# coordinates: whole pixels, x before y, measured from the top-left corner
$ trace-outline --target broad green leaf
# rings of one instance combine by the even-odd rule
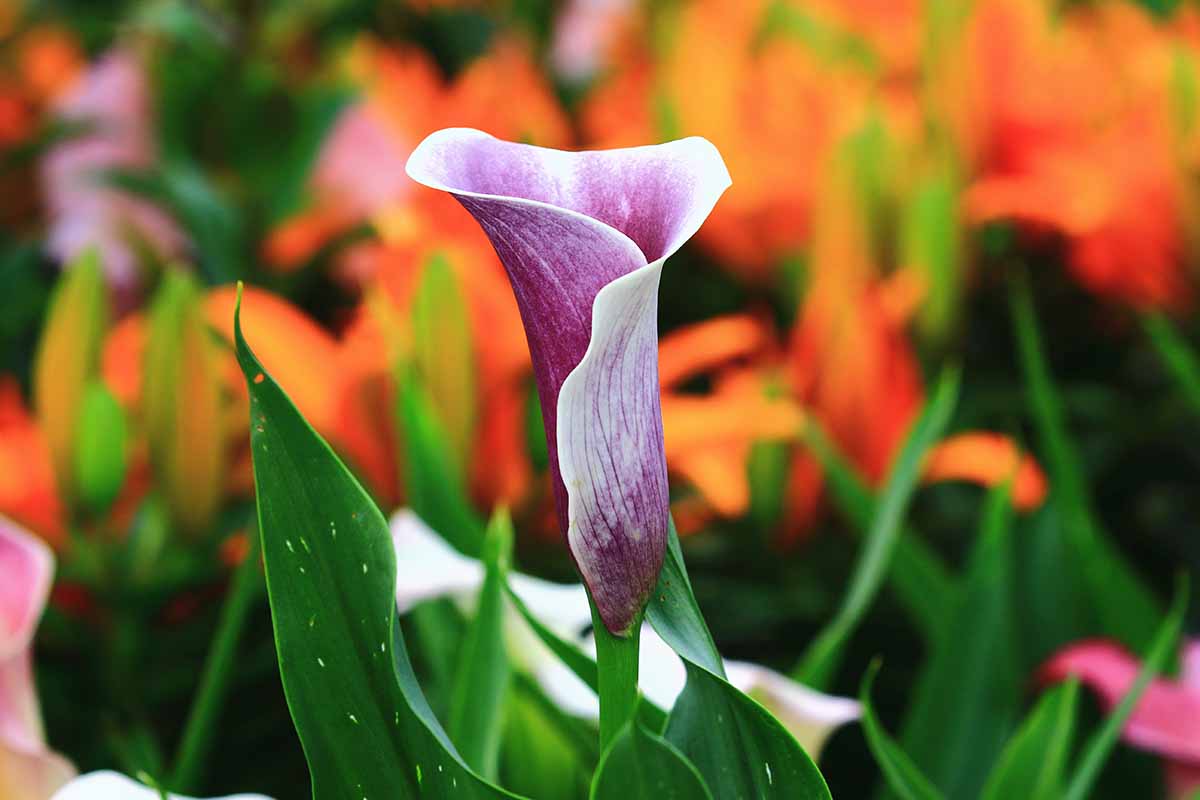
[[[1038,434],[1049,472],[1051,491],[1070,542],[1070,559],[1059,567],[1065,573],[1079,569],[1086,598],[1081,607],[1094,609],[1096,629],[1089,633],[1102,633],[1116,638],[1136,650],[1143,650],[1159,613],[1155,598],[1121,556],[1104,531],[1091,506],[1085,474],[1078,454],[1068,436],[1065,410],[1052,378],[1042,345],[1027,275],[1020,275],[1013,283],[1010,298],[1016,340]]]
[[[309,764],[314,800],[354,798],[483,798],[514,797],[487,783],[466,765],[431,712],[412,672],[395,608],[396,560],[387,524],[370,497],[320,436],[312,429],[248,348],[235,312],[236,353],[250,393],[251,441],[263,555],[281,676],[291,714]]]
[[[591,800],[710,800],[712,795],[696,768],[688,759],[666,740],[650,732],[634,721],[629,721],[619,732],[605,752],[596,771],[590,794]]]
[[[646,611],[646,619],[684,661],[688,680],[669,716],[664,738],[679,749],[697,768],[715,798],[738,800],[777,798],[789,800],[826,800],[830,793],[818,769],[791,734],[765,708],[727,682],[722,661],[698,607],[688,578],[673,521],[668,530],[668,544],[663,569]]]
[[[504,591],[513,538],[512,522],[506,510],[500,510],[492,517],[485,540],[485,578],[479,593],[476,612],[460,651],[448,725],[449,732],[465,761],[484,776],[495,778],[503,720],[504,703],[508,688],[510,671],[503,635]]]
[[[1024,677],[1018,656],[1013,589],[1013,545],[1010,528],[1012,509],[1008,486],[1000,486],[989,492],[959,601],[944,610],[949,622],[932,646],[914,691],[901,737],[906,752],[948,797],[977,797],[988,771],[1000,753],[1017,720]]]
[[[415,370],[408,369],[400,376],[397,402],[399,427],[402,432],[405,456],[405,487],[410,507],[459,551],[477,558],[481,553],[484,525],[470,505],[460,471],[448,455],[446,435],[434,411],[430,396]]]
[[[929,447],[940,438],[951,416],[957,399],[961,373],[958,368],[946,368],[941,374],[931,397],[898,456],[882,494],[848,589],[838,612],[809,646],[794,674],[802,682],[818,689],[826,687],[835,676],[847,643],[871,604],[888,572],[906,510],[917,485],[924,456]]]
[[[102,268],[96,251],[88,250],[71,262],[53,290],[34,359],[32,377],[33,404],[39,426],[46,438],[60,491],[70,500],[74,495],[76,474],[74,453],[84,388],[97,373],[101,344],[108,324],[109,306]]]
[[[1177,585],[1173,607],[1158,628],[1148,649],[1142,668],[1133,684],[1117,706],[1088,741],[1078,764],[1063,796],[1064,800],[1087,800],[1104,764],[1117,742],[1121,732],[1145,690],[1155,676],[1161,672],[1174,652],[1183,624],[1188,605],[1188,581],[1186,573],[1181,573]]]
[[[875,661],[865,675],[860,692],[860,700],[863,708],[862,723],[868,744],[883,773],[888,786],[903,800],[939,800],[943,796],[887,732],[876,715],[871,700],[871,689],[880,665]]]
[[[1007,800],[1011,798],[1026,798],[1030,800],[1056,800],[1062,793],[1065,772],[1072,745],[1079,689],[1077,680],[1070,680],[1046,693],[1007,745],[1000,759],[992,770],[981,796],[983,800]]]
[[[933,641],[946,620],[945,610],[956,602],[958,588],[955,579],[939,554],[926,545],[918,532],[906,526],[899,536],[887,576],[890,587],[926,640]],[[832,497],[841,512],[849,518],[856,532],[868,533],[879,504],[867,484],[813,420],[806,422],[805,438],[813,453],[820,462]]]
[[[413,362],[433,402],[433,407],[446,435],[445,446],[453,457],[460,479],[464,474],[475,439],[478,417],[474,339],[465,299],[450,263],[442,254],[436,254],[425,260],[412,302]]]
[[[1200,360],[1190,345],[1171,320],[1161,313],[1152,313],[1143,317],[1143,326],[1150,340],[1157,350],[1194,411],[1200,414]]]

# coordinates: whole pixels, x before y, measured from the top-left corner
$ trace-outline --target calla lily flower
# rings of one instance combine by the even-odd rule
[[[123,775],[109,771],[100,771],[81,776],[72,781],[55,794],[50,800],[164,800],[194,800],[177,794],[162,793],[157,789],[147,787]],[[220,798],[214,800],[271,800],[262,795],[254,794],[238,794]]]
[[[606,627],[617,635],[629,631],[657,580],[664,555],[669,509],[657,372],[657,291],[663,262],[698,230],[731,180],[717,150],[705,139],[691,138],[656,146],[574,153],[505,142],[471,129],[445,129],[426,138],[411,156],[406,170],[417,182],[449,192],[478,220],[506,268],[522,316],[541,399],[560,529]]]
[[[54,559],[48,545],[0,516],[0,673],[0,796],[8,800],[44,800],[76,773],[68,761],[51,751],[46,745],[40,709],[33,678],[32,639],[48,598],[53,576]]]
[[[475,599],[485,575],[482,564],[457,552],[410,510],[401,510],[392,517],[390,524],[397,557],[397,605],[402,614],[422,601],[449,596],[465,603]],[[767,707],[797,739],[811,757],[817,757],[826,739],[836,728],[859,717],[862,710],[855,700],[821,694],[763,666],[745,662],[725,661],[729,682]],[[567,712],[589,720],[599,720],[598,696],[555,657],[514,613],[506,618],[506,634],[511,642],[510,650],[536,679],[548,696]],[[581,584],[557,584],[514,572],[509,575],[509,585],[538,619],[565,640],[575,642],[585,651],[595,654],[595,641],[587,632],[591,619],[586,592]],[[686,683],[686,668],[671,648],[649,627],[641,628],[638,687],[646,697],[663,708],[671,708]]]
[[[1169,792],[1172,798],[1191,798],[1200,787],[1200,640],[1194,639],[1185,644],[1181,656],[1181,672],[1178,680],[1158,678],[1151,682],[1138,702],[1123,731],[1123,738],[1133,746],[1159,754],[1165,759]],[[1107,712],[1117,706],[1135,681],[1141,665],[1136,657],[1115,643],[1097,640],[1075,642],[1056,653],[1041,669],[1040,676],[1044,681],[1059,681],[1073,675],[1096,692]]]

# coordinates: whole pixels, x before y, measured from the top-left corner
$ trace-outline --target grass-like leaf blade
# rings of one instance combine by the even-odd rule
[[[862,724],[868,744],[879,766],[890,789],[904,800],[940,800],[943,796],[888,733],[878,718],[871,702],[871,690],[880,664],[875,661],[868,670],[860,690],[860,701],[863,709]]]
[[[924,456],[929,447],[940,438],[948,423],[957,399],[961,374],[957,367],[949,367],[941,373],[932,396],[901,449],[876,508],[876,512],[842,604],[834,617],[808,647],[794,674],[802,682],[819,689],[827,687],[839,667],[845,646],[875,597],[887,574],[902,528],[903,517],[917,485]]]
[[[1032,800],[1056,800],[1062,793],[1065,771],[1071,753],[1079,691],[1078,680],[1070,680],[1046,693],[1008,744],[990,774],[981,795],[982,800],[1006,800],[1017,797]]]

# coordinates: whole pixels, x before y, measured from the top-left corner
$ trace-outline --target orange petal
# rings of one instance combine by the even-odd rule
[[[64,527],[63,516],[48,445],[24,404],[17,381],[9,375],[0,378],[0,515],[5,515],[39,533],[57,548],[63,543]]]
[[[664,336],[660,342],[659,357],[659,370],[660,382],[663,387],[671,387],[732,360],[750,356],[768,347],[770,343],[770,333],[762,323],[749,315],[731,315],[687,326]]]
[[[689,454],[675,459],[672,465],[672,470],[686,479],[720,515],[735,518],[745,513],[749,506],[750,489],[746,463],[749,453],[749,445],[735,444]]]
[[[795,404],[785,399],[773,399],[757,394],[737,396],[716,395],[708,397],[666,394],[661,398],[667,461],[704,448],[739,443],[747,444],[762,440],[790,439],[798,435],[804,423],[803,414]]]
[[[1012,479],[1012,497],[1015,508],[1026,511],[1034,509],[1041,505],[1047,493],[1047,482],[1044,474],[1035,460],[1020,450],[1010,437],[997,433],[980,431],[958,434],[947,438],[934,447],[926,458],[923,471],[923,480],[928,483],[940,481],[964,481],[976,483],[990,488]]]

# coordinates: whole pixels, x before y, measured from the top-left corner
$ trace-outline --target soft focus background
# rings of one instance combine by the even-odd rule
[[[58,580],[36,644],[37,672],[50,743],[84,768],[154,769],[174,747],[253,514],[246,393],[230,351],[235,280],[246,281],[246,334],[275,377],[388,511],[414,501],[403,390],[416,384],[429,394],[446,469],[469,493],[475,514],[511,507],[522,569],[566,581],[572,573],[556,531],[537,401],[523,331],[503,270],[476,225],[451,199],[410,182],[403,163],[425,134],[446,126],[474,126],[503,138],[559,148],[616,147],[702,134],[721,150],[734,181],[707,224],[664,271],[660,312],[663,409],[674,511],[700,601],[723,653],[788,671],[840,602],[861,546],[864,508],[837,498],[813,441],[823,439],[873,488],[879,488],[944,365],[961,365],[964,384],[946,436],[930,453],[906,528],[956,576],[981,576],[970,607],[944,609],[958,634],[938,649],[885,586],[830,690],[853,696],[872,657],[884,658],[875,693],[884,722],[952,795],[969,797],[1041,687],[1037,667],[1065,644],[1104,634],[1141,649],[1158,619],[1118,631],[1096,609],[1137,605],[1085,544],[1103,541],[1164,610],[1177,573],[1200,568],[1200,390],[1194,293],[1200,249],[1200,9],[1185,3],[1022,0],[529,0],[392,2],[232,0],[0,3],[0,512],[44,537],[58,553]],[[204,789],[303,797],[308,777],[280,689],[265,597],[257,597]],[[836,797],[869,797],[879,777],[857,725],[833,737],[820,762]],[[1098,797],[1165,797],[1163,763],[1154,752],[1123,746],[1108,764]],[[1012,480],[1013,517],[1002,571],[971,564],[986,488]],[[415,633],[417,665],[436,683],[438,652]],[[1088,694],[1083,717],[1095,724],[1105,710]]]

